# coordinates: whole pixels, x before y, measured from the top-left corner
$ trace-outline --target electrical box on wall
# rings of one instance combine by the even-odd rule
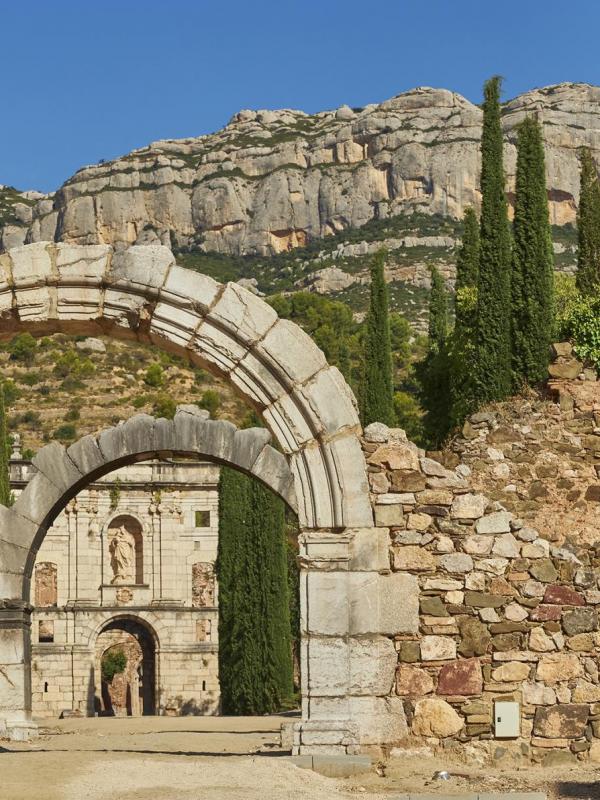
[[[496,701],[494,705],[495,738],[517,738],[520,734],[520,706],[518,702],[508,701]]]

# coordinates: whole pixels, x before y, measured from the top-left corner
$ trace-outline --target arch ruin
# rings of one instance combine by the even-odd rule
[[[66,448],[51,443],[37,454],[34,463],[38,471],[12,508],[0,507],[0,726],[16,739],[31,735],[30,690],[29,583],[35,555],[49,525],[68,501],[89,482],[127,463],[172,454],[193,454],[235,467],[262,480],[297,511],[300,525],[302,640],[302,722],[295,727],[295,752],[357,753],[363,747],[398,741],[407,731],[401,697],[390,697],[397,659],[392,637],[418,630],[418,605],[415,576],[390,571],[387,528],[375,527],[355,401],[339,370],[328,365],[320,349],[296,324],[279,318],[268,304],[233,282],[223,286],[208,277],[176,266],[172,252],[161,246],[137,246],[118,253],[106,245],[81,246],[37,242],[0,255],[0,339],[24,330],[37,334],[57,332],[111,336],[148,342],[185,357],[227,380],[260,413],[280,450],[268,445],[268,430],[239,431],[226,422],[211,422],[182,411],[171,421],[141,415]]]

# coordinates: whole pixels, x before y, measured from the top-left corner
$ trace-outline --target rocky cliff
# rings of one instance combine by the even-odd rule
[[[157,242],[232,255],[252,254],[262,256],[279,253],[342,230],[359,227],[372,220],[415,211],[459,219],[466,205],[478,203],[479,144],[483,111],[458,94],[443,89],[418,88],[383,102],[355,110],[346,106],[312,115],[295,110],[238,112],[223,130],[196,138],[158,141],[113,161],[82,168],[51,196],[20,195],[0,186],[0,239],[3,249],[26,242],[53,239],[78,243],[134,243]],[[600,158],[600,87],[567,83],[528,92],[503,105],[509,198],[514,184],[516,126],[528,114],[537,114],[544,127],[552,221],[559,225],[574,221],[578,194],[577,148],[589,144]]]

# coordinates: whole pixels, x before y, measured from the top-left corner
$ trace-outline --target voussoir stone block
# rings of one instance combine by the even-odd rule
[[[208,276],[173,264],[169,271],[160,293],[161,301],[165,303],[173,304],[179,307],[205,314],[216,299],[221,288],[220,284]]]
[[[277,314],[269,305],[252,293],[235,283],[230,282],[225,287],[212,306],[206,318],[217,326],[233,334],[235,339],[244,345],[244,349],[260,340],[278,320]],[[289,353],[282,356],[286,358],[291,357]],[[294,325],[295,330],[300,329]]]
[[[354,397],[349,387],[339,370],[335,366],[321,370],[303,386],[301,391],[319,422],[321,429],[328,434],[336,433],[344,428],[358,428],[360,423],[356,409]]]
[[[145,414],[138,414],[128,420],[120,427],[124,446],[132,454],[150,452],[154,449],[154,429],[155,421],[152,416]]]
[[[18,514],[25,517],[35,523],[40,524],[46,520],[51,509],[59,503],[64,491],[58,488],[42,473],[36,473],[20,495],[12,508]]]
[[[71,459],[67,457],[65,447],[56,442],[53,442],[40,449],[32,460],[32,464],[39,472],[43,474],[59,489],[66,490],[82,479],[83,475]]]
[[[162,287],[169,269],[174,265],[175,261],[173,254],[168,248],[160,245],[135,245],[113,254],[111,269],[111,276],[116,286],[127,286],[136,291],[146,294],[152,289],[155,293]]]
[[[251,468],[251,473],[258,477],[287,503],[289,507],[299,514],[298,503],[293,475],[291,472],[287,461],[283,455],[268,445],[261,452]]]
[[[232,462],[243,469],[250,470],[263,449],[270,443],[272,437],[270,432],[265,428],[251,428],[243,430],[237,430],[234,435],[231,457]]]
[[[289,320],[279,319],[255,348],[256,355],[261,355],[273,362],[281,370],[291,384],[303,384],[323,369],[329,367],[322,352],[311,337],[297,325]]]
[[[67,450],[67,455],[73,462],[79,471],[84,475],[88,475],[98,469],[105,465],[105,459],[98,445],[97,438],[90,434],[83,437],[73,444]]]

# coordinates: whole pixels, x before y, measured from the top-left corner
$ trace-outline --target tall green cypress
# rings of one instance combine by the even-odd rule
[[[275,711],[288,701],[292,693],[292,661],[284,509],[282,501],[255,480],[228,468],[222,468],[219,487],[219,533],[217,567],[219,586],[219,671],[223,712],[231,714],[260,714]]]
[[[503,164],[503,141],[500,116],[500,98],[501,79],[493,76],[484,86],[481,183],[482,201],[480,225],[480,255],[478,285],[476,397],[481,403],[505,398],[510,393],[512,381],[511,365],[510,285],[511,263],[511,246],[505,192],[505,180]]]
[[[513,382],[516,389],[525,384],[538,383],[547,377],[553,322],[553,255],[546,184],[544,150],[541,126],[534,118],[527,118],[519,125],[517,148],[516,196],[513,230],[514,239],[513,256],[513,270],[511,279],[512,311]]]
[[[420,380],[422,405],[425,410],[424,421],[425,433],[430,445],[437,447],[442,443],[449,430],[449,402],[450,398],[449,391],[450,366],[448,355],[448,299],[443,279],[437,269],[433,267],[429,309],[428,342],[427,355],[417,370]]]
[[[450,347],[450,401],[451,405],[450,420],[451,427],[461,424],[475,406],[473,368],[476,352],[477,314],[477,289],[479,269],[479,222],[473,207],[466,207],[464,215],[464,225],[461,245],[457,255],[456,272],[455,324]]]
[[[577,219],[578,231],[578,266],[576,278],[577,287],[582,294],[587,295],[597,294],[600,286],[600,187],[597,170],[593,157],[589,148],[582,148],[581,154],[580,189],[580,195]]]
[[[9,459],[9,447],[7,431],[4,386],[0,382],[0,504],[7,506],[11,506],[14,498],[10,488]]]
[[[384,276],[385,250],[380,250],[375,256],[371,268],[370,302],[366,322],[362,384],[360,395],[362,424],[366,426],[373,422],[382,422],[388,425],[393,425],[395,420],[393,397],[393,385],[388,291]]]

